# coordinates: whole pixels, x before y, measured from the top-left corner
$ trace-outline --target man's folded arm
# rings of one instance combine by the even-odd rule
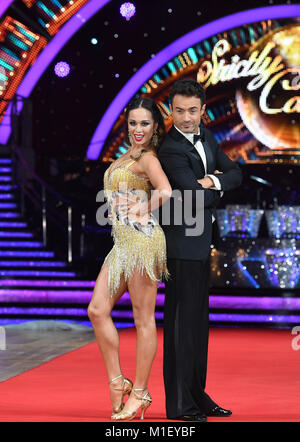
[[[219,191],[223,190],[221,188],[221,184],[217,176],[213,174],[208,174],[204,176],[206,177],[210,177],[212,180],[214,184],[214,186],[210,187],[210,189],[215,190],[219,190]]]
[[[219,181],[221,188],[217,190],[227,191],[234,189],[239,186],[242,182],[242,172],[239,166],[228,157],[223,151],[212,135],[211,134],[211,138],[210,142],[214,143],[216,147],[216,169],[222,172],[222,174],[210,174],[211,178],[215,177]]]
[[[208,208],[210,207],[214,207],[220,199],[219,193],[214,190],[204,189],[196,180],[200,177],[196,177],[190,166],[187,158],[182,154],[175,152],[171,152],[167,153],[159,153],[158,156],[163,168],[168,176],[173,190],[177,189],[183,192],[185,190],[191,190],[193,203],[196,203],[196,191],[202,190],[204,193],[204,207]]]

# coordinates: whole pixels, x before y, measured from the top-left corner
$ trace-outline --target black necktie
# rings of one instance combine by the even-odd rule
[[[197,141],[201,140],[199,141],[205,141],[205,138],[203,134],[194,134],[193,137],[193,143],[194,145],[198,142]]]

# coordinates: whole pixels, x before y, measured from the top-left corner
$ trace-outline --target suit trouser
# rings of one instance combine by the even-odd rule
[[[209,272],[210,268],[209,259],[201,261],[168,259],[168,269],[171,275],[171,279],[165,282],[164,331],[164,379],[166,398],[166,410],[168,418],[184,415],[191,415],[208,412],[217,405],[204,391],[206,382],[209,318]]]

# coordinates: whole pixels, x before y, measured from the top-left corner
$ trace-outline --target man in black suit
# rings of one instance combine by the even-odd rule
[[[232,414],[230,410],[226,410],[218,406],[205,392],[207,361],[209,319],[208,307],[209,293],[210,254],[213,231],[217,228],[216,215],[216,207],[223,192],[236,188],[241,184],[242,178],[241,170],[219,147],[212,133],[208,129],[200,128],[201,118],[205,110],[205,92],[201,85],[192,79],[176,81],[170,94],[170,101],[173,120],[173,125],[158,152],[159,159],[173,189],[182,193],[182,207],[188,202],[185,196],[188,192],[193,215],[201,214],[204,224],[202,233],[196,236],[187,236],[187,222],[179,225],[172,221],[176,203],[171,211],[171,221],[169,225],[161,224],[166,236],[168,264],[171,277],[165,284],[164,331],[164,380],[166,396],[166,410],[168,419],[206,421],[206,416],[228,416]],[[201,207],[197,204],[199,193],[203,196]]]

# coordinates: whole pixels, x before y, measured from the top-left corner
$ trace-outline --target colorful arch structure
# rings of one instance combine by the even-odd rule
[[[131,78],[120,91],[111,103],[102,117],[99,123],[88,147],[86,157],[92,160],[97,160],[100,154],[106,139],[110,132],[116,120],[133,95],[142,87],[144,83],[172,58],[189,47],[205,39],[217,34],[242,25],[247,25],[258,21],[272,19],[300,17],[300,5],[276,5],[248,10],[233,14],[211,22],[196,29],[183,36],[165,48],[143,66]]]
[[[99,156],[105,141],[114,123],[130,99],[146,81],[170,59],[193,44],[220,32],[245,24],[249,24],[256,21],[270,19],[300,17],[300,5],[276,5],[244,11],[222,18],[202,26],[183,36],[164,49],[142,67],[125,85],[112,102],[101,119],[92,138],[87,150],[87,158],[96,160]],[[81,27],[111,0],[91,0],[82,7],[79,12],[68,21],[52,39],[41,53],[34,64],[25,75],[16,92],[19,96],[29,97],[36,84],[49,65],[63,47]],[[10,104],[0,125],[0,144],[6,144],[11,133],[10,117],[11,109]],[[13,0],[1,0],[0,15],[5,12]],[[20,112],[22,104],[20,101],[18,109]]]
[[[63,47],[81,27],[111,0],[91,0],[83,6],[82,6],[80,10],[70,18],[51,40],[41,52],[35,62],[25,75],[18,87],[16,94],[25,98],[28,98],[40,78],[49,65]],[[8,142],[11,132],[11,124],[10,119],[12,104],[10,104],[7,109],[0,125],[0,144],[5,144]],[[12,0],[1,0],[0,15],[1,17],[1,10],[3,14],[12,2]],[[20,112],[22,108],[22,103],[20,100],[17,105]]]

